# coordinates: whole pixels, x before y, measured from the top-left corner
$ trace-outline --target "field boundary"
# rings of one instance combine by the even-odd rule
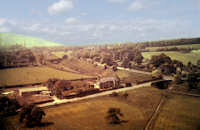
[[[160,111],[161,106],[164,104],[165,98],[163,97],[161,97],[160,101],[157,107],[153,113],[152,114],[145,127],[144,130],[150,130],[152,127],[152,123],[156,118],[157,116]]]
[[[169,91],[170,93],[179,95],[188,96],[199,98],[200,98],[200,95],[196,94],[193,94],[181,92],[175,91]]]
[[[1,85],[0,90],[3,89],[4,89],[7,88],[5,89],[10,88],[16,88],[30,86],[41,85],[47,82],[39,82],[37,83],[23,84],[16,85],[2,86]],[[78,81],[81,80],[79,81],[90,80],[97,80],[97,77],[92,77],[90,78],[84,78],[76,79],[66,80],[69,81]]]

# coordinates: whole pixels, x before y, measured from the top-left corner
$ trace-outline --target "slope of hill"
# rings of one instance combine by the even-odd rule
[[[41,47],[54,46],[58,46],[63,45],[58,43],[47,41],[43,39],[27,36],[17,34],[9,33],[0,33],[0,46],[6,47],[10,47],[9,46],[18,44],[19,45],[25,45],[27,47]]]

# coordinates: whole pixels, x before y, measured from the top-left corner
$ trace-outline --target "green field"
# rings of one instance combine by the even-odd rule
[[[165,104],[163,105],[161,110],[155,122],[153,129],[156,130],[199,130],[200,128],[200,105],[199,98],[195,98],[186,96],[182,96],[174,95],[173,96],[169,98]]]
[[[129,97],[128,95],[127,99],[120,95],[116,97],[107,96],[95,98],[67,104],[45,109],[46,115],[42,121],[51,123],[53,124],[45,127],[37,127],[32,129],[39,130],[67,130],[130,130],[135,129],[140,130],[144,129],[145,126],[153,111],[156,107],[159,102],[162,92],[159,90],[154,88],[150,88],[141,88],[136,90],[128,91]],[[125,115],[121,119],[125,121],[119,125],[109,125],[105,118],[107,110],[111,107],[116,107],[121,109],[121,112]],[[17,118],[12,118],[12,122],[17,122]]]
[[[197,62],[200,58],[200,51],[193,51],[189,53],[184,53],[172,51],[164,51],[160,52],[143,52],[142,54],[144,58],[149,59],[154,55],[159,55],[163,53],[167,55],[173,59],[174,60],[178,60],[183,62],[183,64],[187,65],[188,62],[190,62],[194,64],[198,63]]]
[[[158,47],[147,47],[146,50],[152,51],[156,51],[157,49],[168,48],[175,48],[173,47],[182,48],[187,48],[200,49],[200,43],[198,44],[184,45],[168,46]]]
[[[55,46],[60,46],[61,44],[53,42],[48,41],[43,39],[27,36],[17,34],[9,33],[0,33],[0,45],[6,47],[13,45],[19,44],[17,45],[24,45],[24,43],[26,47],[36,47],[34,46],[40,47],[44,47],[48,46],[46,47]]]
[[[6,69],[0,70],[0,86],[8,86],[17,85],[28,84],[44,82],[48,80],[50,78],[56,78],[70,80],[75,79],[86,78],[90,76],[87,76],[79,74],[75,74],[73,73],[60,71],[52,68],[46,67],[26,67],[24,68],[18,68]]]

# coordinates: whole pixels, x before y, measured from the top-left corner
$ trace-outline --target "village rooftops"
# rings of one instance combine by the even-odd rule
[[[104,77],[105,78],[101,78],[99,81],[99,82],[103,82],[114,81],[119,81],[119,79],[115,77]]]

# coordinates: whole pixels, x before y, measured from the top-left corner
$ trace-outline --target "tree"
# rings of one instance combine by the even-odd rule
[[[171,64],[172,62],[171,58],[163,53],[161,55],[157,56],[152,56],[151,61],[150,59],[150,64],[151,64],[155,65],[153,66],[157,68],[158,67],[161,65],[166,63]]]
[[[136,49],[135,54],[133,61],[137,63],[137,64],[141,64],[143,59],[144,59],[144,58],[139,50],[137,50]]]
[[[69,56],[65,55],[61,58],[64,59],[68,59],[68,57]]]
[[[197,66],[199,66],[200,68],[200,60],[197,61]]]
[[[198,85],[199,81],[200,74],[198,73],[192,73],[188,74],[187,78],[188,78],[187,82],[188,80],[188,84],[189,90],[196,89]]]
[[[107,112],[106,120],[107,119],[110,125],[111,124],[120,124],[121,122],[120,118],[118,118],[123,116],[123,114],[121,112],[120,108],[109,108]]]
[[[125,98],[126,98],[130,95],[128,93],[124,93],[123,96]]]
[[[174,81],[177,85],[178,84],[182,83],[181,76],[181,74],[177,73],[174,77]]]
[[[5,116],[7,116],[12,115],[17,113],[17,111],[20,107],[20,106],[17,100],[15,99],[11,99],[7,97],[1,97],[0,100],[0,115]]]
[[[20,123],[25,122],[25,125],[28,127],[33,127],[37,125],[41,124],[42,117],[45,115],[45,112],[40,108],[33,104],[29,104],[31,105],[27,105],[22,108],[20,115],[19,121]]]
[[[117,68],[118,67],[114,65],[112,68],[112,69],[114,72],[118,70]]]

